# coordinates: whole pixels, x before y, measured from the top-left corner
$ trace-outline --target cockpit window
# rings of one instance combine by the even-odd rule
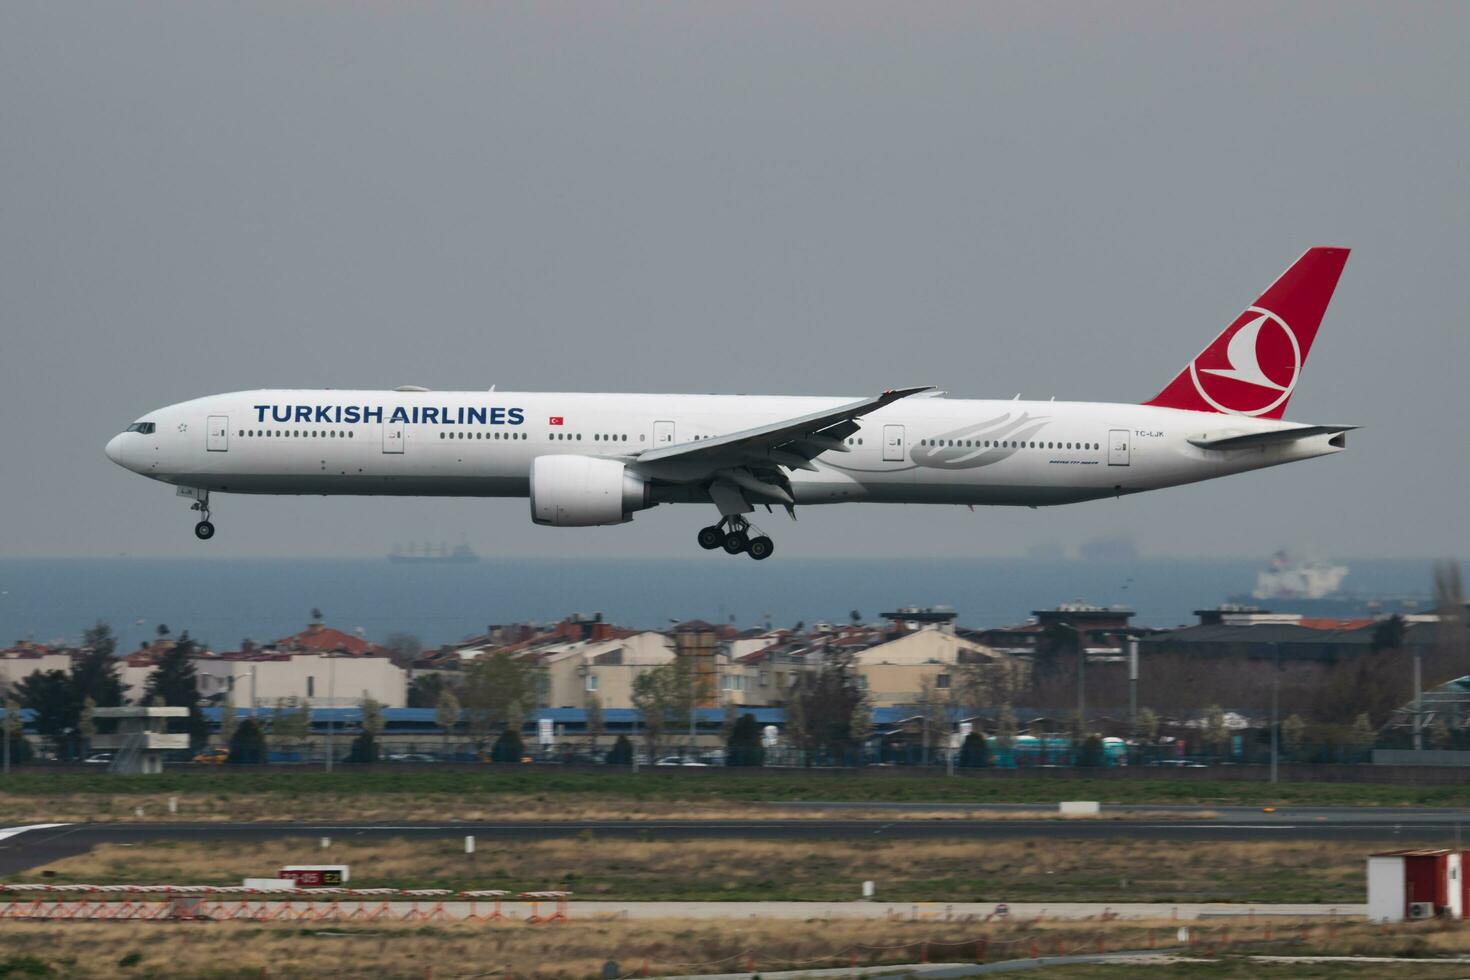
[[[130,432],[135,432],[143,434],[153,434],[156,428],[156,424],[152,422],[136,422],[128,426],[125,431]]]

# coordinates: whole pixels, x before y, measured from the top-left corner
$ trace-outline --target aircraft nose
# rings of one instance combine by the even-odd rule
[[[120,434],[113,437],[105,446],[105,453],[110,460],[119,465],[123,465],[122,450],[123,435]]]

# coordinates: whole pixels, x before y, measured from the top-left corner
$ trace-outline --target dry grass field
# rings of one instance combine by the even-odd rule
[[[110,845],[30,871],[23,879],[59,883],[148,883],[233,884],[290,863],[347,863],[355,886],[535,889],[566,888],[585,898],[632,900],[846,900],[858,895],[863,880],[876,880],[880,899],[894,901],[1142,901],[1361,902],[1364,888],[1364,854],[1375,848],[1360,843],[1274,842],[1155,843],[1147,841],[1049,840],[794,841],[728,840],[659,841],[652,833],[645,839],[602,838],[590,833],[574,838],[504,844],[481,840],[473,860],[465,857],[460,839],[334,839],[325,851],[315,837],[264,841],[233,849],[199,842],[156,842],[134,845]]]
[[[538,927],[516,924],[384,924],[303,926],[299,924],[0,922],[0,976],[100,977],[301,978],[383,977],[388,978],[512,977],[517,980],[598,977],[608,959],[618,963],[621,976],[676,973],[748,969],[759,971],[857,964],[862,967],[919,962],[919,942],[926,942],[929,961],[974,962],[1083,951],[1141,949],[1176,943],[1173,923],[1071,923],[1013,924],[750,920],[722,923],[670,920],[649,922],[581,921]],[[1220,963],[1125,970],[1049,971],[1028,976],[1168,977],[1463,976],[1467,969],[1415,964],[1405,973],[1379,963],[1376,972],[1349,972],[1349,968],[1269,967],[1235,958],[1249,953],[1441,956],[1470,952],[1470,932],[1433,923],[1394,928],[1259,921],[1193,926],[1194,944],[1181,952]]]

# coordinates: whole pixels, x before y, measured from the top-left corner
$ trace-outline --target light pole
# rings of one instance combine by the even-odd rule
[[[325,771],[330,774],[333,770],[333,758],[334,752],[333,739],[334,717],[332,713],[335,706],[335,672],[334,667],[335,659],[329,652],[328,657],[329,682],[328,687],[328,706],[325,761]]]
[[[3,773],[8,776],[11,768],[11,748],[12,728],[14,721],[13,716],[17,709],[15,701],[7,699],[4,703],[4,719],[3,726],[0,726],[0,737],[3,737]]]
[[[1279,735],[1279,681],[1281,645],[1279,641],[1273,644],[1274,665],[1273,667],[1271,696],[1270,771],[1269,781],[1273,784],[1278,783]]]
[[[1423,720],[1422,699],[1422,667],[1420,647],[1416,645],[1414,656],[1414,706],[1413,729],[1413,744],[1416,752],[1422,751],[1422,724]]]

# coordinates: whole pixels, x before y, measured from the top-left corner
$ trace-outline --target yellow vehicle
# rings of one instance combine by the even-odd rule
[[[228,761],[229,751],[227,747],[211,747],[197,754],[191,761],[202,764],[222,764]]]

